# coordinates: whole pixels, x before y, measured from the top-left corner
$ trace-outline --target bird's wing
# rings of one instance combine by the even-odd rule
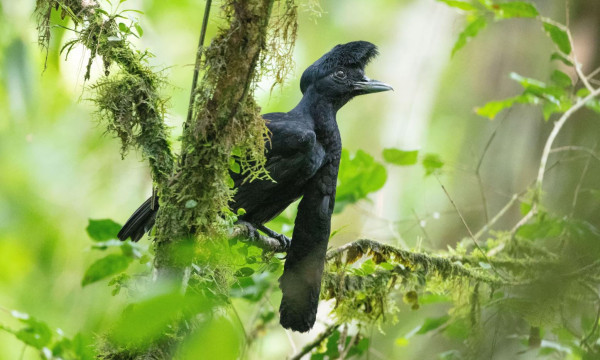
[[[262,223],[269,220],[278,214],[300,196],[304,185],[316,172],[321,165],[325,154],[323,148],[316,140],[315,133],[301,122],[289,118],[287,114],[266,114],[271,137],[265,144],[267,161],[265,167],[272,179],[248,181],[241,175],[235,173],[233,177],[237,191],[232,204],[233,209],[245,208],[249,219]]]

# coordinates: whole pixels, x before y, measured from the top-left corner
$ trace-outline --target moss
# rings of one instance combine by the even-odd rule
[[[478,301],[480,284],[491,286],[507,285],[502,279],[498,278],[484,270],[465,266],[451,258],[407,251],[373,241],[363,239],[328,253],[328,262],[322,286],[322,299],[335,299],[335,313],[340,321],[356,320],[370,322],[395,321],[398,308],[396,301],[399,293],[413,294],[409,305],[415,310],[419,309],[418,292],[450,293],[454,296],[453,302],[458,309],[473,320],[478,318],[475,312],[480,310],[477,302],[476,308],[472,308],[472,300]],[[379,264],[372,273],[359,271],[351,264],[364,257],[371,258],[374,264]],[[470,298],[464,294],[471,294]]]
[[[62,17],[69,16],[80,30],[76,38],[66,43],[62,50],[68,51],[78,44],[85,46],[90,52],[90,58],[86,68],[85,79],[89,80],[92,64],[98,54],[103,60],[106,76],[91,86],[94,96],[91,100],[96,103],[98,117],[101,122],[106,124],[108,132],[121,139],[123,156],[129,149],[141,149],[143,154],[149,161],[153,178],[159,189],[166,185],[173,172],[174,160],[168,140],[169,135],[164,121],[165,105],[167,100],[159,91],[164,81],[159,72],[155,72],[145,61],[147,53],[135,51],[127,40],[127,35],[120,31],[115,20],[116,15],[109,15],[100,9],[97,3],[92,1],[85,7],[81,1],[71,0],[60,1],[56,0],[37,0],[36,7],[40,44],[47,48],[50,38],[50,19],[52,11],[60,11]],[[115,75],[110,76],[111,64],[117,64],[118,70]]]
[[[265,161],[264,142],[268,134],[264,120],[260,115],[260,109],[253,98],[257,78],[266,71],[261,67],[261,60],[268,49],[269,38],[285,36],[285,41],[292,45],[296,30],[288,30],[296,21],[295,7],[291,0],[279,5],[289,9],[281,17],[282,22],[269,22],[274,0],[262,0],[253,2],[229,1],[223,4],[221,13],[230,26],[220,30],[205,51],[201,69],[203,74],[200,84],[194,93],[193,113],[192,120],[186,123],[182,141],[181,169],[162,198],[161,208],[157,221],[157,244],[170,242],[188,234],[201,235],[200,241],[221,237],[233,218],[228,212],[228,205],[233,194],[229,179],[230,158],[235,151],[240,159],[242,172],[250,179],[269,177],[264,168]],[[157,258],[158,263],[168,263],[174,259],[161,259]],[[192,207],[185,206],[191,199],[196,206]],[[276,66],[284,64],[287,60],[279,62]]]

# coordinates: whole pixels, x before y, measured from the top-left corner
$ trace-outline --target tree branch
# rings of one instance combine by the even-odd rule
[[[300,352],[290,358],[289,360],[300,360],[303,356],[307,354],[315,348],[319,346],[322,342],[334,333],[341,324],[334,324],[327,327],[323,333],[322,333],[316,338],[311,342],[305,345],[300,351]]]

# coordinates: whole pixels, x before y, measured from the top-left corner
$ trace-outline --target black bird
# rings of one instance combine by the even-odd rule
[[[392,90],[390,85],[367,78],[364,73],[364,68],[378,53],[376,46],[366,41],[356,41],[336,46],[306,69],[301,77],[300,86],[303,96],[297,107],[286,113],[271,113],[263,115],[272,136],[265,145],[267,158],[266,167],[274,181],[260,180],[245,183],[240,175],[231,173],[237,189],[230,207],[235,211],[241,207],[247,212],[239,218],[256,234],[257,229],[289,246],[283,274],[279,280],[283,296],[279,312],[282,326],[296,331],[305,332],[311,329],[315,322],[324,265],[330,230],[331,217],[334,206],[338,171],[342,145],[336,118],[337,111],[355,96],[384,91]],[[158,200],[150,198],[131,216],[118,235],[119,239],[124,240],[130,237],[136,242],[153,226],[158,206]],[[278,215],[289,205],[301,197],[291,241],[286,237],[267,228],[263,225]]]

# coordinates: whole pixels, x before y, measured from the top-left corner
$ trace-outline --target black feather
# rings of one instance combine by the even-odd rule
[[[308,67],[302,75],[300,85],[303,94],[308,87],[319,79],[331,73],[338,68],[343,67],[357,67],[363,69],[374,58],[378,55],[377,47],[372,43],[365,41],[356,41],[343,44],[339,44]]]
[[[119,232],[117,236],[122,242],[130,237],[133,242],[137,242],[147,232],[151,229],[154,224],[158,207],[158,197],[150,197],[133,213]]]

